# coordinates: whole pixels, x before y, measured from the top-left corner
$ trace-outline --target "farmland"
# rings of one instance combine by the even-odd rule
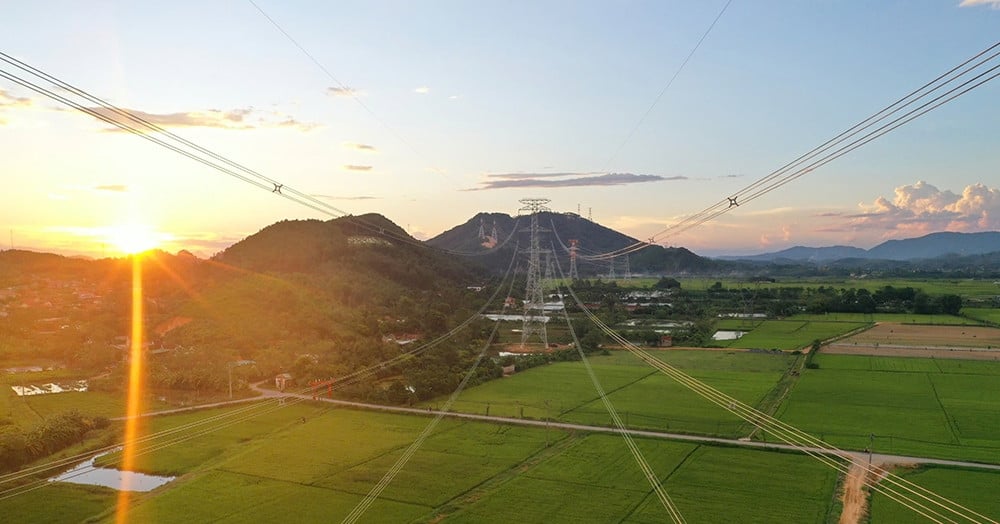
[[[1000,515],[1000,498],[996,497],[996,488],[1000,483],[1000,472],[939,467],[921,467],[899,470],[895,472],[905,479],[937,493],[986,516],[995,517]],[[879,493],[872,496],[871,509],[871,520],[872,524],[893,523],[920,523],[928,521]]]
[[[839,314],[762,321],[733,348],[654,350],[649,354],[730,395],[766,411],[776,408],[778,418],[840,447],[859,450],[871,445],[880,453],[995,462],[1000,453],[999,424],[1000,362],[836,355],[824,349],[812,357],[813,369],[803,369],[806,355],[744,348],[797,348],[867,326],[870,316]],[[429,422],[427,417],[338,409],[315,403],[295,404],[139,457],[137,470],[180,478],[151,493],[133,495],[130,517],[135,522],[247,521],[295,518],[310,521],[341,518],[359,503]],[[620,437],[580,431],[445,419],[376,501],[367,515],[381,521],[444,522],[579,521],[663,522],[664,511]],[[637,437],[636,442],[665,488],[689,522],[828,522],[836,519],[835,487],[838,473],[802,455]],[[737,438],[751,435],[748,424],[702,399],[623,350],[588,357],[602,385],[628,428]],[[606,426],[611,421],[580,361],[545,364],[465,390],[452,409],[469,413]],[[58,484],[0,503],[0,513],[28,520],[109,521],[116,494],[107,489]],[[901,343],[993,344],[996,331],[949,321],[960,317],[921,317],[909,315],[913,324],[885,324],[847,340],[870,345],[888,330]],[[998,513],[986,488],[996,483],[997,475],[962,469],[931,468],[904,472],[916,482],[947,495],[949,485],[970,486],[967,494],[955,498],[990,516]],[[123,407],[112,393],[82,393],[7,400],[8,415],[28,420],[76,407],[115,416]],[[210,410],[147,419],[150,433],[180,427],[226,411]],[[875,496],[871,522],[907,521],[906,509]],[[439,397],[419,405],[434,409],[444,401]],[[43,504],[45,493],[55,494],[59,503]]]
[[[989,323],[995,325],[1000,325],[1000,309],[994,308],[963,308],[962,313],[969,318]]]
[[[876,451],[895,454],[994,462],[1000,454],[1000,439],[990,428],[1000,427],[1000,412],[996,407],[996,399],[1000,397],[1000,362],[831,355],[821,353],[814,358],[820,369],[807,369],[777,414],[782,420],[838,446],[861,450],[871,443]]]
[[[430,419],[297,404],[143,456],[141,470],[183,476],[151,493],[133,495],[129,517],[133,522],[256,521],[292,516],[304,520],[330,520],[346,515],[389,468]],[[385,521],[427,521],[442,517],[449,522],[497,522],[559,520],[658,522],[664,519],[662,508],[620,437],[445,420],[370,509],[370,517]],[[782,453],[707,446],[661,440],[637,439],[640,450],[690,521],[755,522],[767,515],[783,515],[795,522],[825,522],[837,474],[806,457]],[[30,520],[80,521],[103,515],[98,520],[110,519],[115,496],[111,490],[60,484],[0,503],[3,514],[31,516]],[[179,426],[217,411],[157,418],[152,430]],[[59,504],[43,504],[35,493],[59,493]]]
[[[792,320],[767,320],[757,325],[741,338],[729,342],[727,347],[738,348],[753,348],[790,350],[806,348],[815,340],[824,340],[865,327],[868,324],[861,322],[833,322],[790,319]]]
[[[697,396],[626,352],[614,352],[608,356],[590,358],[591,363],[609,397],[630,427],[737,437],[745,430],[742,421]],[[502,380],[491,382],[463,392],[454,406],[455,411],[516,417],[543,418],[588,424],[610,425],[611,421],[580,362],[562,362],[528,370]],[[797,357],[792,355],[740,352],[671,350],[651,352],[652,355],[749,404],[756,405],[772,390]]]

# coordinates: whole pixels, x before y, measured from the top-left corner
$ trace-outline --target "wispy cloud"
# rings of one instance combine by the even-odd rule
[[[460,98],[460,95],[459,95],[455,94],[457,95],[452,95],[447,98],[450,100],[456,100]]]
[[[427,94],[430,92],[430,88],[425,86],[421,86],[414,89],[414,92],[418,94]]]
[[[343,169],[350,171],[361,171],[365,172],[371,170],[373,166],[369,165],[360,165],[348,164],[343,166]]]
[[[30,106],[34,103],[30,98],[24,97],[18,97],[11,94],[7,91],[0,89],[0,108],[5,107],[25,107]]]
[[[192,127],[215,128],[234,130],[246,130],[262,128],[293,128],[302,131],[307,131],[317,128],[318,124],[301,122],[288,115],[273,111],[258,111],[251,107],[226,110],[216,110],[164,113],[151,113],[135,109],[123,109],[135,116],[158,126],[166,128]],[[133,124],[126,119],[103,107],[90,107],[89,110],[108,118]],[[116,126],[105,129],[111,132],[124,132]]]
[[[381,199],[381,197],[369,196],[340,196],[320,194],[313,194],[309,196],[317,198],[328,200],[343,201],[353,201],[376,200]]]
[[[607,173],[582,172],[578,173],[503,173],[487,175],[487,180],[481,182],[479,187],[466,189],[465,191],[472,191],[513,188],[551,188],[601,186],[614,186],[638,183],[679,180],[688,180],[686,176],[676,176],[666,177],[658,175],[623,173]]]
[[[572,177],[576,177],[600,175],[604,173],[598,172],[547,172],[543,173],[496,173],[485,175],[489,178],[494,179],[526,179],[549,178]]]
[[[914,184],[896,187],[893,200],[880,196],[870,204],[860,204],[861,213],[844,216],[849,221],[841,228],[853,230],[881,230],[885,238],[899,236],[930,233],[936,231],[983,231],[1000,229],[1000,189],[989,187],[981,183],[966,186],[960,195],[948,190],[942,190],[922,180]]]
[[[962,0],[958,7],[972,7],[984,5],[989,6],[994,9],[1000,9],[1000,0]]]
[[[743,174],[729,174],[725,175],[721,175],[716,178],[731,178],[729,179],[736,178],[740,178],[746,176]]]
[[[344,142],[342,145],[346,148],[367,152],[377,152],[377,148],[372,145],[362,143],[350,142]]]
[[[99,185],[92,188],[97,191],[113,192],[117,192],[119,193],[124,192],[128,192],[128,186],[120,184],[111,184],[107,185]]]
[[[355,97],[362,96],[365,94],[361,91],[353,88],[347,87],[328,87],[326,91],[328,95],[332,96],[345,97]]]

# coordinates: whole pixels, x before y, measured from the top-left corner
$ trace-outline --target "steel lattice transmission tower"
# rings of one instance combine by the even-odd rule
[[[570,239],[570,256],[569,277],[572,279],[578,279],[579,277],[577,267],[577,259],[578,239]]]
[[[548,347],[547,336],[544,313],[544,298],[540,259],[542,251],[540,247],[540,234],[543,230],[538,226],[538,213],[545,211],[551,211],[544,205],[549,203],[550,199],[540,198],[525,198],[518,201],[523,205],[519,210],[519,214],[530,213],[530,241],[528,253],[528,265],[524,306],[521,344],[522,348],[532,336],[537,334],[546,348]]]

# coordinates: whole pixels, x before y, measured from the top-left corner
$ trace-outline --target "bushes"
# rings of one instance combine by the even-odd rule
[[[10,431],[0,434],[0,471],[13,471],[30,462],[36,460],[83,441],[90,431],[107,427],[109,423],[108,418],[86,416],[74,410],[49,417],[37,426],[26,431]]]

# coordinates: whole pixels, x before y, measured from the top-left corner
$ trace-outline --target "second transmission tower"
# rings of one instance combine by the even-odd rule
[[[544,206],[551,200],[542,198],[525,198],[518,201],[523,205],[519,210],[519,214],[530,213],[530,241],[528,253],[528,265],[523,315],[523,324],[521,340],[522,349],[530,338],[537,334],[540,338],[544,348],[548,347],[546,327],[544,296],[540,260],[542,251],[540,247],[540,234],[543,230],[538,225],[538,213],[551,210]]]

